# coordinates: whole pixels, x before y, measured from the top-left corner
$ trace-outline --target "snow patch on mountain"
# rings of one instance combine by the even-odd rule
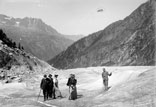
[[[20,22],[16,22],[16,26],[19,26],[20,24]]]
[[[14,17],[6,17],[4,19],[10,20]]]

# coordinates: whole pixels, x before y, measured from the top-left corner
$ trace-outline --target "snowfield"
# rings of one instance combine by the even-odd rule
[[[1,82],[0,85],[0,107],[56,107],[156,107],[156,86],[155,82],[156,82],[155,78],[156,74],[155,75],[156,67],[154,66],[127,66],[125,67],[105,67],[108,72],[112,72],[112,76],[109,79],[109,84],[110,88],[108,91],[104,91],[104,87],[103,86],[101,72],[102,74],[102,68],[104,67],[96,67],[82,68],[63,70],[51,71],[52,74],[58,74],[59,84],[60,89],[64,98],[58,98],[54,100],[49,100],[45,102],[41,102],[43,101],[43,97],[42,92],[39,97],[39,101],[37,101],[37,98],[40,90],[39,87],[40,82],[43,74],[38,74],[33,76],[33,78],[25,80],[25,81],[21,83],[17,83],[17,82],[5,84]],[[66,84],[68,78],[71,73],[76,75],[77,82],[78,99],[74,101],[69,101],[68,98],[68,88]]]

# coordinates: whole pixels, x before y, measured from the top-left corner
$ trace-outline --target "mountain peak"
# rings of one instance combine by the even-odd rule
[[[57,32],[55,29],[48,25],[44,23],[41,19],[37,18],[26,17],[24,18],[15,18],[0,14],[0,28],[4,30],[4,31],[8,36],[10,38],[19,44],[20,42],[23,47],[24,47],[26,51],[31,53],[39,58],[40,58],[46,61],[47,60],[48,60],[60,52],[66,49],[69,45],[73,43],[73,41],[66,38],[65,37],[65,36]]]
[[[154,18],[154,14],[155,10],[149,1],[139,6],[134,12],[133,12],[123,20],[118,21],[113,23],[100,32],[94,33],[78,41],[72,45],[66,50],[58,55],[48,62],[57,68],[75,68],[80,67],[99,66],[110,66],[125,65],[129,66],[132,65],[136,66],[141,65],[154,65],[155,63],[155,36],[154,31],[155,27]],[[155,3],[155,0],[150,1]]]
[[[11,17],[1,14],[0,15],[0,23],[1,25],[12,26],[27,28],[29,29],[42,31],[43,32],[52,33],[57,35],[59,34],[55,29],[48,25],[44,23],[41,19],[37,18],[28,17],[20,18],[15,18]]]

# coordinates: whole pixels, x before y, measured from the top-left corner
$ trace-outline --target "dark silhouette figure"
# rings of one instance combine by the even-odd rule
[[[48,81],[48,97],[51,98],[52,98],[52,95],[55,100],[54,86],[54,84],[53,79],[51,74],[49,74],[48,78],[49,76]]]
[[[43,91],[44,99],[44,101],[48,100],[48,80],[47,75],[44,75],[43,79],[41,81],[40,87]]]

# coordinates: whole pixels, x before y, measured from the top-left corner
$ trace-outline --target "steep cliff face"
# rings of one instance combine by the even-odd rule
[[[72,68],[81,67],[96,66],[100,66],[127,65],[154,65],[155,63],[155,32],[155,19],[154,15],[155,9],[155,0],[151,0],[143,4],[123,20],[118,21],[110,25],[103,30],[92,34],[78,41],[72,45],[65,51],[58,55],[56,57],[49,61],[49,63],[58,68]]]
[[[46,61],[52,58],[59,53],[64,50],[70,45],[74,42],[73,41],[69,39],[65,38],[66,37],[55,30],[55,29],[48,25],[44,23],[41,19],[33,18],[29,18],[27,17],[22,19],[20,18],[15,18],[0,14],[0,27],[6,34],[6,35],[18,44],[19,43],[24,47],[26,51],[36,56],[41,59],[45,60]]]

